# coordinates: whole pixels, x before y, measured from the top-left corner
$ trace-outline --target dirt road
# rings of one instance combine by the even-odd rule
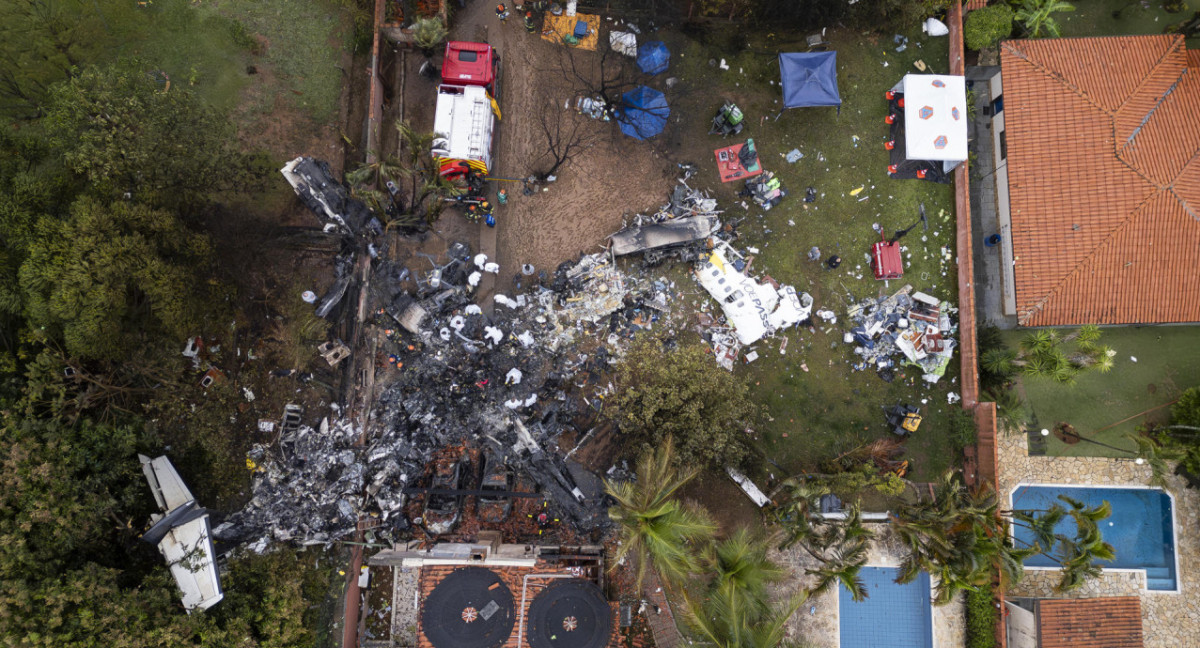
[[[509,205],[497,208],[496,256],[502,268],[496,291],[505,292],[521,264],[528,263],[548,271],[582,251],[592,251],[621,226],[623,214],[652,209],[663,203],[674,179],[672,162],[654,156],[649,145],[621,135],[613,123],[596,121],[585,124],[599,134],[594,145],[562,169],[548,191],[523,197],[517,184],[496,182],[491,189],[508,188]],[[485,39],[499,51],[503,61],[500,136],[493,176],[525,177],[537,168],[539,159],[547,150],[546,140],[536,121],[542,110],[561,110],[580,93],[559,69],[559,59],[568,54],[564,46],[553,44],[527,32],[515,12],[504,25],[496,18],[493,3],[477,1],[457,13],[450,37],[467,40]],[[598,53],[579,51],[575,55],[598,57]],[[575,118],[574,109],[562,117]],[[444,218],[462,218],[451,213]],[[606,32],[600,42],[608,42]]]

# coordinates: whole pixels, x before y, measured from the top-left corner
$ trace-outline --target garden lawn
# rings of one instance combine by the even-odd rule
[[[1064,37],[1120,35],[1161,34],[1167,26],[1192,17],[1193,11],[1200,10],[1200,0],[1187,0],[1183,11],[1172,14],[1163,10],[1161,0],[1153,0],[1144,8],[1140,0],[1085,0],[1071,3],[1077,8],[1073,12],[1053,14],[1054,19],[1058,22]],[[1200,47],[1200,39],[1189,39],[1187,45],[1191,48]]]
[[[672,94],[672,123],[665,136],[683,160],[699,163],[700,169],[691,186],[711,189],[719,200],[725,222],[745,215],[739,249],[758,248],[752,268],[813,295],[816,309],[832,309],[839,317],[838,325],[786,331],[787,354],[780,354],[780,339],[755,345],[761,359],[736,371],[750,379],[754,395],[768,407],[772,419],[763,430],[761,446],[767,457],[786,473],[816,470],[818,463],[888,434],[882,409],[901,401],[921,406],[926,421],[907,443],[913,479],[926,480],[957,463],[960,442],[951,439],[946,392],[957,391],[958,355],[940,384],[931,387],[921,380],[919,371],[901,370],[893,384],[884,383],[873,371],[852,373],[853,347],[842,344],[846,308],[854,299],[894,292],[909,282],[918,290],[956,302],[956,262],[940,260],[941,247],[954,245],[953,187],[929,182],[889,179],[885,93],[921,58],[933,72],[948,72],[947,39],[925,37],[919,29],[909,33],[908,51],[896,53],[891,39],[843,31],[829,31],[830,49],[837,51],[841,108],[796,108],[780,115],[778,52],[807,50],[799,34],[784,43],[773,34],[754,35],[744,44],[735,35],[725,44],[717,37],[672,43],[671,74],[680,77],[679,90]],[[734,194],[743,183],[719,184],[712,150],[737,140],[704,135],[723,97],[736,101],[746,113],[746,128],[739,139],[754,137],[764,168],[777,172],[791,195],[770,212],[742,208]],[[902,242],[907,246],[905,279],[887,284],[873,280],[865,255],[879,236],[871,227],[878,222],[889,235],[918,221],[918,204],[924,202],[929,220],[928,232],[917,226]],[[831,272],[805,258],[812,245],[820,248],[824,258],[836,253],[844,259],[841,268]],[[787,164],[782,155],[795,147],[805,155],[797,164]],[[818,190],[818,200],[808,205],[802,200],[808,185]],[[725,58],[729,71],[708,63]],[[856,197],[849,191],[863,187]]]
[[[169,76],[173,88],[192,88],[219,109],[232,110],[244,99],[246,86],[266,84],[272,98],[284,97],[319,123],[336,117],[342,82],[341,52],[350,45],[353,30],[348,28],[347,11],[338,0],[318,0],[311,2],[292,2],[288,0],[209,0],[200,4],[183,0],[158,0],[145,8],[113,16],[113,29],[119,29],[125,45],[113,55],[138,58]],[[269,67],[270,77],[251,75],[250,66]],[[255,106],[260,112],[269,113],[276,107],[274,100]]]
[[[1062,385],[1047,379],[1032,377],[1021,377],[1018,393],[1024,392],[1023,418],[1030,429],[1051,428],[1061,422],[1070,423],[1082,437],[1120,448],[1135,449],[1135,444],[1125,436],[1134,433],[1138,425],[1148,421],[1164,422],[1169,418],[1170,404],[1184,389],[1200,384],[1200,327],[1191,326],[1135,327],[1104,328],[1100,343],[1116,350],[1115,367],[1107,374],[1090,371],[1082,373],[1074,386]],[[1130,454],[1084,441],[1071,445],[1065,444],[1052,435],[1047,437],[1046,450],[1050,455],[1126,457]],[[1005,343],[1012,349],[1027,332],[1007,331],[1002,333]]]

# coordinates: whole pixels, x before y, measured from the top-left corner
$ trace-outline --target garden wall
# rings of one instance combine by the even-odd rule
[[[985,483],[997,490],[997,428],[995,402],[980,403],[977,351],[975,296],[969,185],[969,163],[965,162],[956,169],[954,178],[957,228],[956,248],[958,255],[959,315],[962,406],[972,413],[976,425],[975,468],[975,483],[981,485]],[[950,74],[963,75],[965,71],[962,0],[953,0],[948,11]],[[997,618],[996,634],[997,646],[1005,648],[1004,616],[1002,612]],[[1000,610],[1004,610],[1004,592],[997,586],[996,603]],[[977,8],[981,4],[975,0],[969,0],[968,8]]]

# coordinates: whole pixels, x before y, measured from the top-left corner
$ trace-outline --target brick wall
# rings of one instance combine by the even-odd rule
[[[961,370],[961,391],[963,408],[973,413],[976,426],[977,438],[970,478],[976,485],[989,484],[994,490],[998,488],[997,477],[996,410],[994,402],[980,403],[977,348],[974,276],[972,248],[973,240],[971,223],[968,163],[964,163],[956,169],[954,178],[956,207],[959,299],[959,343]],[[948,13],[950,73],[958,76],[965,73],[965,52],[962,30],[963,9],[962,0],[953,0]],[[1007,648],[1004,627],[1004,592],[997,586],[996,591],[997,603],[1001,610],[995,630],[998,648]],[[968,0],[967,9],[975,9],[985,5],[987,0]]]

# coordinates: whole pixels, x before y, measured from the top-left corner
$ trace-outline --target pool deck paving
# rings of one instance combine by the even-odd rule
[[[787,638],[800,640],[812,648],[855,648],[840,645],[839,590],[835,587],[809,599],[788,622]],[[965,645],[965,622],[964,609],[965,595],[959,595],[946,606],[933,606],[933,648],[957,648]],[[786,569],[788,577],[777,585],[777,596],[782,599],[814,585],[814,577],[807,575],[804,570],[818,566],[817,561],[799,546],[772,552],[771,558]],[[870,566],[897,567],[904,554],[903,548],[887,524],[867,524],[879,535],[872,541],[868,562]]]
[[[1175,547],[1178,563],[1179,592],[1160,592],[1145,590],[1145,573],[1108,571],[1073,592],[1059,594],[1052,591],[1059,574],[1054,570],[1027,570],[1021,582],[1009,588],[1008,597],[1085,598],[1108,596],[1138,596],[1141,600],[1144,640],[1146,648],[1172,648],[1194,644],[1200,631],[1200,493],[1187,489],[1182,478],[1169,474],[1167,491],[1174,496],[1176,530]],[[1149,465],[1137,465],[1132,458],[1029,456],[1027,435],[1009,432],[1000,434],[998,441],[998,480],[1002,505],[1007,505],[1009,495],[1018,484],[1059,484],[1081,486],[1146,487],[1151,476]]]

